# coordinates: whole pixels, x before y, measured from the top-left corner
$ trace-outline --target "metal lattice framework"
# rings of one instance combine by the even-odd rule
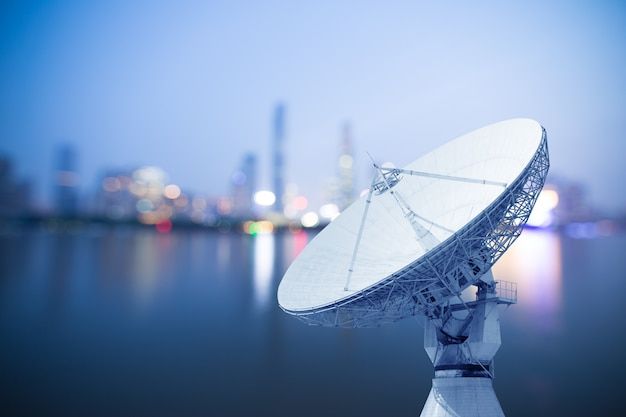
[[[488,271],[519,235],[530,214],[545,181],[549,167],[549,159],[546,133],[544,128],[540,146],[526,168],[504,193],[484,210],[481,214],[424,256],[371,287],[337,303],[314,310],[303,312],[285,311],[296,316],[308,324],[332,327],[375,327],[419,314],[434,318],[439,316],[450,298],[459,295],[465,288],[476,283],[484,273]]]

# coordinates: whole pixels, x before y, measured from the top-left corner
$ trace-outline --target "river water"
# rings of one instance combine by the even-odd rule
[[[433,370],[422,346],[422,328],[415,318],[382,328],[349,330],[310,327],[280,311],[276,303],[276,289],[283,272],[312,236],[304,231],[255,236],[203,231],[175,231],[166,235],[143,229],[86,227],[73,230],[28,229],[0,234],[0,414],[6,416],[236,416],[240,415],[297,416],[418,416],[429,392]],[[626,368],[626,236],[580,239],[527,230],[495,266],[494,277],[518,283],[518,303],[501,312],[503,346],[496,357],[495,389],[507,416],[624,415],[626,408],[621,385]]]

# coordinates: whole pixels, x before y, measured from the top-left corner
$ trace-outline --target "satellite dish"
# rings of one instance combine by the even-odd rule
[[[336,327],[375,327],[411,316],[422,315],[428,319],[425,331],[425,347],[435,366],[433,387],[422,415],[480,415],[479,407],[473,412],[462,406],[464,395],[473,396],[472,403],[496,408],[503,415],[491,386],[492,359],[501,343],[497,309],[486,307],[516,302],[516,288],[512,283],[494,282],[490,269],[519,235],[544,184],[549,166],[546,131],[538,122],[528,119],[510,119],[481,128],[451,141],[402,168],[386,168],[373,164],[377,172],[366,195],[358,199],[313,239],[288,269],[278,288],[278,302],[282,309],[309,324]],[[468,302],[461,295],[470,285],[478,288],[476,299]],[[463,380],[463,390],[458,389],[458,382]],[[478,378],[480,383],[469,381]]]

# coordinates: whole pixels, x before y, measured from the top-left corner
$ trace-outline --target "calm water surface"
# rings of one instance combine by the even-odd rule
[[[4,416],[211,416],[250,415],[287,416],[418,416],[430,388],[433,369],[422,347],[422,328],[414,318],[379,329],[344,330],[309,327],[280,311],[275,296],[278,283],[287,266],[312,237],[303,232],[253,237],[204,231],[184,231],[161,235],[149,230],[90,228],[66,232],[28,230],[0,235],[0,414]],[[526,231],[493,270],[496,278],[518,282],[519,303],[502,312],[503,345],[496,358],[496,392],[508,416],[625,415],[623,376],[626,372],[626,236],[576,240],[541,232]]]

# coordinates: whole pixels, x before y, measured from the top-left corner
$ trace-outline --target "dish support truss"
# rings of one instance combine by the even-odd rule
[[[286,311],[310,325],[351,328],[364,327],[376,327],[411,316],[422,314],[431,319],[440,319],[451,298],[459,296],[466,287],[477,284],[480,279],[510,246],[520,234],[543,187],[549,168],[549,158],[546,133],[543,128],[541,144],[526,168],[498,199],[493,202],[477,217],[424,256],[380,282],[351,296],[321,308],[307,311]]]

